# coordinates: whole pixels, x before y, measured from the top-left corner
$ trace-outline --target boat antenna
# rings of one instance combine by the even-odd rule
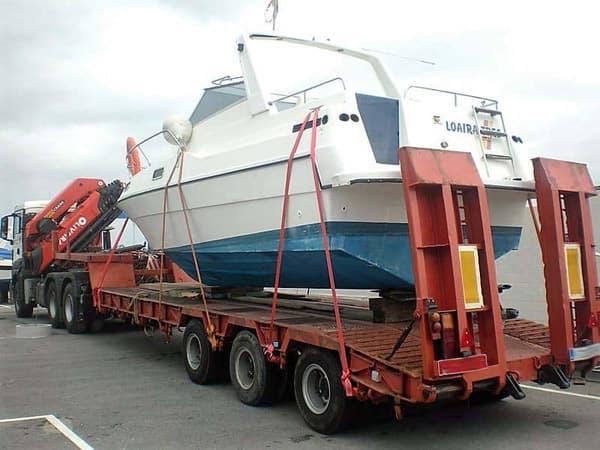
[[[278,0],[269,0],[266,8],[264,14],[266,24],[267,23],[272,23],[272,30],[275,31],[276,25],[276,20],[278,13],[279,8],[278,5]]]
[[[366,48],[362,48],[362,50],[377,53],[383,54],[411,61],[429,65],[436,65],[436,63],[431,61],[419,59],[417,58],[408,57],[389,52],[373,49]]]

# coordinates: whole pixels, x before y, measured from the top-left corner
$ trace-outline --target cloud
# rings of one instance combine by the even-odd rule
[[[74,177],[127,178],[123,158],[125,137],[132,135],[139,139],[158,131],[164,118],[173,113],[190,114],[205,86],[218,76],[239,74],[235,50],[235,36],[246,30],[268,31],[271,27],[262,20],[267,1],[202,0],[70,2],[25,0],[5,3],[0,20],[0,50],[3,56],[3,69],[0,73],[0,153],[3,162],[0,210],[1,215],[24,200],[50,197]],[[600,109],[600,75],[595,46],[600,41],[594,17],[580,1],[571,1],[568,8],[547,1],[542,9],[524,2],[503,2],[501,6],[456,0],[406,3],[375,0],[366,3],[308,0],[302,2],[281,0],[277,28],[278,33],[325,38],[406,56],[437,61],[434,67],[391,56],[384,57],[402,83],[414,82],[499,98],[509,128],[520,134],[533,146],[532,152],[589,162],[593,174],[600,181],[600,152],[596,152],[600,131],[595,122]]]

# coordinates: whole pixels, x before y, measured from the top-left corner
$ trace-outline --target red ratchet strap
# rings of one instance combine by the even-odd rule
[[[318,176],[315,156],[317,123],[319,107],[308,112],[299,130],[287,163],[284,195],[281,222],[279,234],[273,297],[272,300],[270,330],[269,334],[271,343],[266,351],[272,353],[274,346],[274,325],[281,270],[282,257],[289,198],[289,191],[293,161],[307,123],[312,118],[312,124],[310,146],[310,157],[319,217],[321,234],[333,303],[338,341],[338,349],[342,370],[341,380],[346,396],[353,397],[353,391],[350,379],[350,373],[346,355],[345,344],[335,285],[333,269],[324,217],[320,182]]]
[[[94,288],[93,302],[98,312],[102,312],[102,308],[99,295],[102,287],[109,267],[112,261],[113,257],[121,239],[130,218],[126,218],[109,253],[108,257],[105,263],[101,273],[100,280],[98,286]]]

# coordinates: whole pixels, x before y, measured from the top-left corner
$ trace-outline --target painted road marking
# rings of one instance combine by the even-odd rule
[[[0,307],[5,308],[11,310],[13,309],[13,306],[9,305],[1,305],[0,303]]]
[[[42,415],[40,416],[36,416],[26,417],[7,419],[0,419],[0,423],[8,423],[24,421],[36,420],[45,419],[50,423],[68,439],[81,450],[95,450],[54,415]]]
[[[552,389],[538,387],[526,385],[521,384],[521,387],[528,389],[557,394],[582,398],[593,400],[600,401],[600,396],[593,395],[581,394],[570,392],[557,391]]]

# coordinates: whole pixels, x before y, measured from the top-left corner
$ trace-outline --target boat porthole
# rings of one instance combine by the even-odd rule
[[[345,113],[341,113],[343,114],[340,114],[339,119],[342,121],[348,121],[349,119],[349,115]]]
[[[352,114],[351,113],[350,118],[353,122],[358,122],[359,120],[359,119],[358,115],[354,114]]]
[[[322,118],[321,122],[323,125],[327,124],[328,120],[328,115],[324,115]]]

